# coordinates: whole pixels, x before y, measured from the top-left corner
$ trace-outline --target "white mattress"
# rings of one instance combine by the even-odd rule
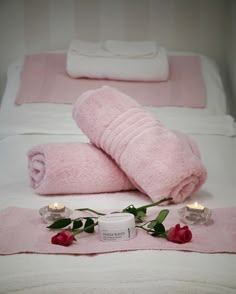
[[[137,251],[135,252],[104,254],[91,257],[60,256],[50,255],[45,256],[39,255],[24,254],[13,256],[1,257],[1,262],[4,266],[4,272],[1,268],[1,293],[39,294],[64,293],[72,294],[73,293],[85,294],[89,293],[110,294],[116,293],[128,294],[132,293],[137,294],[164,294],[168,293],[183,294],[235,294],[235,267],[236,259],[235,255],[211,254],[195,254],[183,252],[147,251]]]

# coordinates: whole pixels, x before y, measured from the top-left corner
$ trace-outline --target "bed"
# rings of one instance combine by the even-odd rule
[[[17,254],[1,254],[0,282],[1,286],[0,293],[7,293],[73,293],[77,291],[83,293],[235,293],[236,285],[235,280],[236,270],[235,253],[219,252],[210,253],[190,252],[179,250],[128,250],[126,251],[87,255],[79,254],[42,254],[21,252]],[[23,65],[23,58],[10,65],[8,72],[8,80],[1,107],[0,116],[0,189],[1,193],[0,204],[1,210],[13,207],[35,209],[38,218],[38,210],[49,203],[57,201],[72,209],[88,206],[99,211],[119,210],[131,204],[138,206],[144,205],[150,202],[149,197],[137,191],[95,194],[40,196],[34,192],[29,183],[26,154],[29,149],[35,145],[49,142],[89,142],[88,138],[76,125],[71,116],[72,105],[43,103],[29,103],[18,106],[14,103],[20,82],[20,75]],[[226,98],[218,70],[214,62],[205,56],[201,56],[202,71],[207,91],[207,104],[205,108],[176,107],[171,106],[161,107],[144,106],[146,110],[150,111],[155,118],[159,119],[169,128],[184,132],[194,139],[198,146],[208,173],[208,179],[201,189],[184,202],[167,208],[175,211],[188,203],[196,201],[211,209],[235,207],[236,140],[235,135],[235,124],[233,118],[226,111]],[[236,221],[235,217],[231,219],[235,227]]]

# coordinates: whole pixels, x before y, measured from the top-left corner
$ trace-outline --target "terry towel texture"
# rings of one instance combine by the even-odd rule
[[[133,185],[129,181],[126,176],[117,166],[114,161],[101,150],[90,144],[84,143],[71,142],[69,143],[50,143],[36,146],[29,150],[28,155],[28,164],[30,180],[32,188],[39,194],[45,195],[48,194],[62,194],[85,193],[90,193],[113,192],[117,191],[135,189]]]
[[[84,77],[88,78],[107,79],[137,81],[167,81],[169,74],[169,70],[168,57],[165,48],[154,45],[150,42],[140,43],[132,42],[110,41],[97,43],[78,40],[73,40],[67,53],[67,73],[74,78]]]
[[[180,203],[200,188],[205,181],[207,176],[206,171],[201,161],[198,149],[194,142],[189,138],[183,134],[176,133],[167,129],[158,121],[143,109],[135,100],[121,92],[111,87],[105,86],[99,89],[88,91],[81,95],[74,106],[73,111],[73,116],[77,124],[89,138],[91,142],[111,156],[125,173],[136,188],[148,195],[154,202],[161,198],[169,196],[173,198],[173,203]]]

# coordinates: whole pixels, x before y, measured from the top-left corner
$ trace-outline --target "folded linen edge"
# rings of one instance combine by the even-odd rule
[[[161,48],[164,49],[164,47],[158,46],[155,41],[131,41],[111,40],[107,40],[95,42],[90,41],[76,40],[72,40],[71,43],[70,48],[74,53],[78,53],[82,55],[92,56],[97,57],[113,57],[118,56],[116,57],[131,58],[139,58],[154,57],[158,52]]]

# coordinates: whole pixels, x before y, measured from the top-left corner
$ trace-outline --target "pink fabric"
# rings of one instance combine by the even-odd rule
[[[74,106],[73,111],[73,116],[77,124],[89,138],[91,142],[111,156],[125,173],[136,188],[148,195],[155,202],[161,198],[169,196],[173,198],[173,203],[179,203],[183,201],[193,193],[199,189],[206,179],[206,171],[199,157],[200,155],[196,144],[189,138],[185,135],[170,131],[141,107],[137,102],[130,97],[115,89],[110,87],[105,86],[97,90],[90,90],[81,95]]]
[[[133,239],[128,241],[110,242],[103,242],[98,239],[98,234],[88,234],[84,233],[76,236],[77,241],[67,247],[51,244],[51,237],[55,235],[58,231],[53,231],[46,228],[47,225],[43,222],[37,210],[24,208],[10,207],[0,212],[0,254],[4,255],[20,253],[42,253],[65,254],[74,254],[78,255],[85,254],[91,254],[132,250],[161,250],[191,251],[209,253],[236,253],[236,229],[235,225],[236,207],[221,208],[213,209],[212,214],[212,220],[209,225],[194,225],[190,227],[193,235],[191,242],[183,244],[178,244],[170,242],[162,238],[155,238],[138,228],[138,235]],[[164,224],[167,229],[180,222],[176,210],[171,210]],[[156,210],[154,215],[150,215],[150,219],[154,218],[158,212]]]
[[[176,106],[195,107],[202,108],[206,106],[206,94],[205,87],[201,72],[200,58],[196,56],[169,56],[170,73],[169,80],[165,82],[134,82],[107,80],[85,79],[76,79],[70,78],[66,71],[66,55],[61,53],[51,54],[38,54],[26,56],[23,71],[21,75],[21,85],[16,98],[16,104],[40,102],[55,103],[65,103],[70,104],[75,102],[76,98],[84,92],[90,89],[95,89],[104,85],[112,86],[135,98],[141,104],[145,106]]]
[[[29,150],[28,155],[28,166],[31,185],[37,194],[56,194],[89,193],[111,192],[134,189],[134,187],[127,178],[125,174],[118,168],[114,161],[101,150],[90,144],[75,142],[69,143],[50,143],[42,145],[38,145]]]

